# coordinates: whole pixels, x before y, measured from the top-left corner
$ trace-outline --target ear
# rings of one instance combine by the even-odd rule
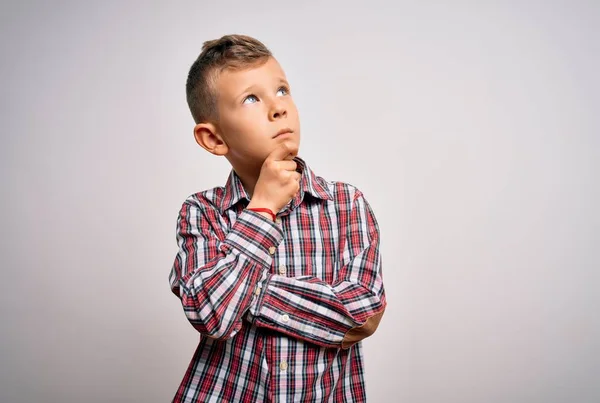
[[[211,123],[199,123],[194,128],[194,136],[197,143],[203,148],[212,154],[220,156],[225,155],[228,151],[228,147],[222,137],[219,133],[217,127]]]

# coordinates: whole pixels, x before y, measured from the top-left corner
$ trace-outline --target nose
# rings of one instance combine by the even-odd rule
[[[275,101],[273,104],[271,109],[269,113],[269,119],[272,120],[276,120],[282,118],[287,117],[287,109],[282,101]]]

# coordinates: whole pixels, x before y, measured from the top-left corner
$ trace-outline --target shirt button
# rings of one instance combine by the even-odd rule
[[[276,224],[281,225],[282,221],[280,217],[277,217],[276,220]]]
[[[285,361],[281,361],[280,364],[280,370],[282,371],[286,371],[288,367],[288,363]]]
[[[269,249],[269,253],[272,255],[274,255],[276,250],[277,249],[273,246],[272,245]]]
[[[282,315],[281,320],[285,323],[287,323],[289,320],[289,316],[287,314],[283,314],[285,315]]]
[[[255,294],[258,295],[260,294],[261,290],[258,286],[255,291]]]
[[[286,266],[284,265],[280,265],[279,269],[279,273],[282,275],[284,275],[286,272]]]

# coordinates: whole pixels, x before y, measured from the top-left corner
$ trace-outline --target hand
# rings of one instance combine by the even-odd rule
[[[262,165],[260,174],[255,187],[251,201],[248,206],[249,208],[258,207],[264,207],[269,208],[276,214],[294,197],[299,190],[299,185],[301,174],[296,172],[297,164],[293,159],[297,154],[298,150],[298,146],[288,142],[282,142],[276,149],[271,152]]]

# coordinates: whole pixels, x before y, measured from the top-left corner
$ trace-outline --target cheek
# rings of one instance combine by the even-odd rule
[[[297,118],[299,114],[298,113],[297,107],[296,107],[295,103],[291,102],[289,106],[288,105],[288,110],[289,114],[296,118]]]
[[[230,134],[231,139],[234,141],[245,138],[249,133],[253,126],[251,117],[247,111],[244,111],[239,113],[229,116],[226,123],[223,125],[223,129]]]
[[[255,145],[256,141],[262,139],[265,129],[264,122],[254,116],[244,116],[240,117],[236,123],[236,133],[240,136],[238,137],[242,139],[247,143],[245,148],[251,148]]]
[[[253,105],[247,108],[242,108],[238,113],[233,116],[234,123],[239,130],[248,130],[261,124],[261,117],[263,116],[263,112],[259,105]]]
[[[227,125],[227,131],[229,139],[228,145],[233,149],[241,153],[247,153],[254,155],[261,152],[265,146],[265,142],[268,138],[268,132],[269,128],[265,126],[265,122],[258,118],[256,113],[240,113],[234,119],[230,119]]]

